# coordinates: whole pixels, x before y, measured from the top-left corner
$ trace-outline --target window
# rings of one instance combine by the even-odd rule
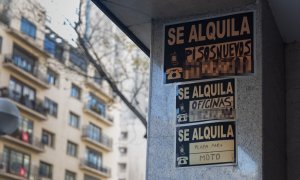
[[[98,142],[100,142],[101,138],[101,134],[102,130],[101,128],[91,123],[89,125],[88,135],[89,137],[90,138]]]
[[[49,53],[53,55],[55,55],[55,48],[56,44],[55,46],[55,41],[51,39],[49,38],[51,37],[45,36],[44,43],[44,50]]]
[[[97,169],[101,168],[102,166],[102,154],[99,152],[89,148],[87,148],[86,153],[86,165],[92,168]]]
[[[118,164],[119,172],[125,172],[126,171],[126,167],[127,167],[126,163],[120,163]]]
[[[97,178],[92,176],[86,175],[84,175],[84,180],[101,180]]]
[[[7,170],[9,173],[24,177],[28,178],[31,170],[30,168],[30,164],[31,160],[30,156],[21,152],[5,147],[4,146],[3,160],[7,165]]]
[[[36,97],[36,90],[22,82],[18,80],[13,77],[11,77],[9,83],[8,90],[7,94],[4,95],[8,97],[8,98],[21,104],[27,107],[28,108],[33,110],[41,114],[46,115],[45,106],[45,105],[41,100],[37,100]]]
[[[42,130],[42,142],[43,144],[48,146],[54,148],[55,140],[55,135],[52,133],[48,131],[44,130]]]
[[[2,47],[3,39],[0,35],[0,53],[2,53]]]
[[[53,169],[52,165],[45,162],[40,161],[39,174],[39,175],[43,177],[50,178],[51,180],[52,176],[52,167]]]
[[[19,129],[18,136],[22,141],[27,142],[31,144],[32,144],[33,140],[33,121],[30,120],[26,118],[22,117],[21,119],[20,117],[19,124]]]
[[[120,135],[121,140],[126,140],[128,137],[128,132],[123,131],[122,133],[121,131],[121,137]]]
[[[51,39],[47,34],[44,39],[44,50],[47,52],[51,54],[56,58],[61,61],[63,60],[63,49],[62,45],[57,44],[54,39]]]
[[[67,144],[67,154],[74,157],[77,157],[77,149],[78,145],[70,141],[68,141]]]
[[[97,113],[100,115],[103,115],[101,116],[106,117],[106,106],[101,100],[91,93],[90,92],[88,103],[88,108]]]
[[[48,69],[47,72],[47,80],[48,84],[54,85],[57,86],[58,84],[58,77],[57,73],[56,73],[50,69]]]
[[[21,22],[21,31],[34,39],[36,38],[36,27],[33,23],[26,19],[27,18],[22,17]]]
[[[69,118],[69,125],[76,128],[79,128],[80,124],[80,120],[79,116],[71,112],[70,111]]]
[[[53,101],[48,98],[45,98],[44,105],[45,103],[45,108],[47,109],[47,113],[55,117],[57,117],[58,106],[56,102]]]
[[[74,65],[81,69],[81,70],[86,72],[87,70],[87,64],[88,66],[86,59],[85,60],[84,56],[77,52],[77,50],[73,48],[71,48],[70,53],[70,62]]]
[[[21,103],[26,106],[30,108],[33,108],[35,105],[36,94],[35,89],[32,88],[26,85],[18,80],[14,78],[11,78],[9,82],[9,97],[16,101]]]
[[[13,48],[12,63],[14,64],[25,71],[34,75],[36,74],[35,70],[36,68],[36,64],[37,58],[26,51],[22,48],[17,45],[14,44]]]
[[[77,99],[80,99],[81,97],[81,89],[77,86],[73,84],[72,83],[71,92],[71,96]]]
[[[125,156],[127,153],[127,148],[125,147],[120,147],[119,149],[121,156]]]
[[[75,180],[76,178],[76,174],[77,173],[66,170],[65,175],[65,180]]]
[[[97,70],[95,70],[95,75],[93,76],[95,76],[94,80],[97,84],[102,85],[103,83],[103,78],[102,78]]]

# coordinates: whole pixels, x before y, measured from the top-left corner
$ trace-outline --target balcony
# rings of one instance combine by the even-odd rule
[[[106,151],[112,151],[112,142],[113,142],[111,138],[102,133],[99,135],[93,134],[93,133],[90,126],[84,126],[83,129],[82,140],[92,144]]]
[[[88,161],[84,159],[82,159],[80,163],[80,169],[84,170],[85,171],[92,173],[103,178],[110,178],[111,176],[111,169],[103,166],[101,165],[95,165],[95,164]]]
[[[0,179],[4,179],[21,180],[37,180],[41,178],[37,175],[37,168],[32,166],[28,171],[21,163],[15,162],[10,164],[10,165],[6,162],[2,160],[0,162]]]
[[[46,51],[45,52],[43,48],[42,41],[39,39],[34,39],[31,37],[22,32],[18,29],[12,28],[14,27],[10,27],[6,29],[6,32],[18,40],[25,44],[33,50],[30,51],[36,51],[42,55],[42,57],[48,58],[51,57]]]
[[[47,82],[47,78],[46,74],[41,73],[38,69],[39,68],[35,68],[33,72],[30,72],[23,68],[21,67],[23,66],[19,65],[18,60],[16,56],[10,56],[6,55],[3,63],[3,67],[4,67],[11,70],[15,73],[31,81],[36,85],[40,87],[45,89],[50,88],[49,84]]]
[[[95,80],[91,79],[87,79],[86,83],[85,81],[86,86],[92,89],[96,92],[100,94],[100,96],[104,99],[106,103],[110,103],[114,101],[114,100],[109,94],[108,90],[103,87],[103,85],[99,85],[101,84]]]
[[[96,106],[93,106],[88,103],[87,103],[84,108],[84,112],[85,112],[93,117],[106,124],[107,125],[112,126],[113,124],[113,119],[112,117],[108,115],[108,116]]]
[[[44,145],[42,144],[40,139],[29,134],[25,132],[19,131],[18,129],[18,131],[13,134],[14,135],[8,136],[9,135],[2,136],[2,139],[7,141],[18,145],[23,147],[24,148],[31,150],[38,153],[44,152]]]
[[[0,97],[7,98],[13,101],[19,109],[30,114],[38,119],[42,120],[46,120],[46,114],[47,110],[48,109],[44,108],[43,102],[40,100],[30,100],[27,96],[21,95],[17,92],[12,90],[10,90],[6,87],[2,88],[0,88]]]

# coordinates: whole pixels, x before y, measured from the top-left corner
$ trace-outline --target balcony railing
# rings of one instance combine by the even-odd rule
[[[5,139],[10,140],[17,143],[18,144],[23,145],[23,146],[31,149],[40,152],[44,151],[44,145],[45,144],[41,143],[41,139],[37,137],[35,137],[31,134],[20,130],[18,130],[15,132],[10,136],[4,136]]]
[[[89,105],[91,104],[86,104],[84,107],[84,112],[85,112],[90,115],[104,123],[110,126],[114,125],[113,124],[113,118],[107,118],[110,116],[108,116],[102,111],[97,107],[95,106]]]
[[[83,128],[83,133],[82,137],[85,138],[87,138],[91,140],[96,143],[98,143],[105,146],[106,147],[110,149],[112,148],[112,144],[113,142],[112,138],[111,138],[104,134],[103,133],[97,134],[92,131],[92,127],[90,126],[86,126],[84,127]]]
[[[46,115],[47,110],[48,109],[44,108],[43,101],[35,99],[36,100],[32,100],[27,96],[22,95],[19,93],[6,87],[2,88],[0,88],[0,97],[7,98],[8,98],[18,103],[43,115]]]
[[[102,80],[97,79],[93,79],[87,78],[85,84],[89,87],[96,91],[97,93],[101,94],[102,97],[104,101],[109,103],[113,102],[112,92],[110,91],[109,87],[102,85],[104,84],[100,81]]]
[[[43,86],[44,87],[48,87],[48,84],[47,77],[46,73],[42,73],[36,65],[28,66],[24,66],[23,63],[26,60],[22,60],[21,57],[13,55],[6,55],[4,59],[4,64],[10,65],[24,72],[21,73],[28,76],[29,75],[31,79],[34,79],[38,84]]]
[[[101,116],[105,118],[106,118],[106,115],[105,110],[103,110],[96,105],[93,105],[89,103],[87,103],[86,106],[86,108],[91,110]]]
[[[92,169],[96,171],[102,175],[102,176],[109,177],[111,176],[111,169],[107,167],[101,166],[103,165],[98,165],[89,161],[85,159],[82,159],[81,162],[81,167],[85,168],[87,167]]]
[[[85,106],[85,108],[90,110],[96,113],[100,116],[107,119],[108,120],[113,123],[113,117],[109,115],[104,111],[106,110],[103,110],[96,105],[93,105],[88,102]]]
[[[36,180],[40,179],[39,175],[38,174],[38,168],[37,166],[33,166],[25,167],[22,163],[18,162],[12,162],[11,159],[7,159],[5,160],[1,154],[0,167],[0,176],[5,177],[6,177],[5,179],[23,180],[32,179]],[[17,157],[16,157],[13,159],[17,159]]]

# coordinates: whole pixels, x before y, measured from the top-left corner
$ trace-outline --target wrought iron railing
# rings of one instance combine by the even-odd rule
[[[11,136],[25,143],[27,143],[35,147],[43,150],[44,148],[44,144],[42,143],[40,138],[36,137],[29,133],[21,130],[18,130],[11,135]]]
[[[83,133],[82,137],[83,137],[91,139],[91,140],[104,145],[109,148],[112,148],[113,141],[112,138],[111,138],[106,135],[102,133],[96,133],[92,131],[92,127],[88,125],[84,127],[83,128]]]
[[[23,163],[15,161],[13,161],[19,158],[17,157],[13,157],[13,155],[11,155],[8,157],[4,157],[3,154],[0,154],[0,174],[8,173],[9,174],[21,177],[21,178],[39,180],[40,178],[38,171],[39,167],[38,166],[34,166],[30,164],[28,165],[24,165]]]
[[[105,111],[101,110],[97,105],[94,105],[89,102],[87,104],[86,102],[85,108],[90,110],[105,118],[106,118],[106,116]]]
[[[33,110],[43,115],[46,115],[47,111],[43,104],[43,101],[37,99],[33,100],[28,97],[21,94],[20,93],[10,89],[6,87],[2,88],[0,88],[0,97],[7,98],[8,98],[27,107],[28,108]]]
[[[24,71],[32,75],[43,82],[48,84],[47,76],[46,73],[42,73],[37,66],[34,66],[30,68],[23,66],[23,65],[20,60],[21,57],[14,55],[6,55],[4,59],[4,63],[11,64]]]
[[[107,176],[111,176],[111,169],[102,165],[96,164],[92,162],[85,159],[81,159],[81,165],[83,165],[98,171],[107,175]]]
[[[90,110],[101,116],[107,120],[111,122],[114,122],[113,116],[112,116],[108,114],[103,110],[102,110],[98,107],[96,105],[92,105],[89,103],[88,102],[85,106],[85,108]]]

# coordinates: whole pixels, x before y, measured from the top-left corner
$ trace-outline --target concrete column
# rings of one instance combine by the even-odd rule
[[[263,179],[282,180],[286,179],[286,136],[285,123],[286,125],[285,116],[285,75],[284,52],[284,45],[277,27],[274,20],[271,10],[270,10],[266,1],[262,1],[262,60],[263,64],[262,73],[262,86],[263,120],[262,125],[263,137],[263,144],[262,148],[263,154]]]
[[[151,65],[150,98],[150,104],[148,134],[147,165],[147,171],[146,176],[148,180],[185,179],[215,179],[230,180],[235,179],[239,180],[243,179],[270,179],[274,180],[285,179],[285,96],[284,65],[283,48],[280,37],[267,3],[263,0],[240,8],[221,10],[217,12],[211,12],[192,17],[169,19],[162,19],[154,20],[152,24]],[[237,141],[237,156],[238,164],[227,166],[201,166],[185,168],[175,168],[175,143],[176,111],[175,107],[176,95],[176,86],[182,83],[164,84],[163,79],[163,61],[164,53],[163,49],[164,31],[164,24],[169,23],[174,23],[207,18],[214,16],[220,16],[250,10],[255,10],[255,27],[255,73],[247,76],[236,76],[236,98],[237,116],[236,123],[237,133],[236,137]]]
[[[286,45],[285,51],[286,65],[286,116],[287,126],[286,124],[287,132],[287,168],[288,180],[299,179],[300,173],[300,165],[299,167],[300,159],[300,129],[299,131],[300,124],[300,88],[300,77],[299,73],[300,65],[300,43],[294,43]]]

